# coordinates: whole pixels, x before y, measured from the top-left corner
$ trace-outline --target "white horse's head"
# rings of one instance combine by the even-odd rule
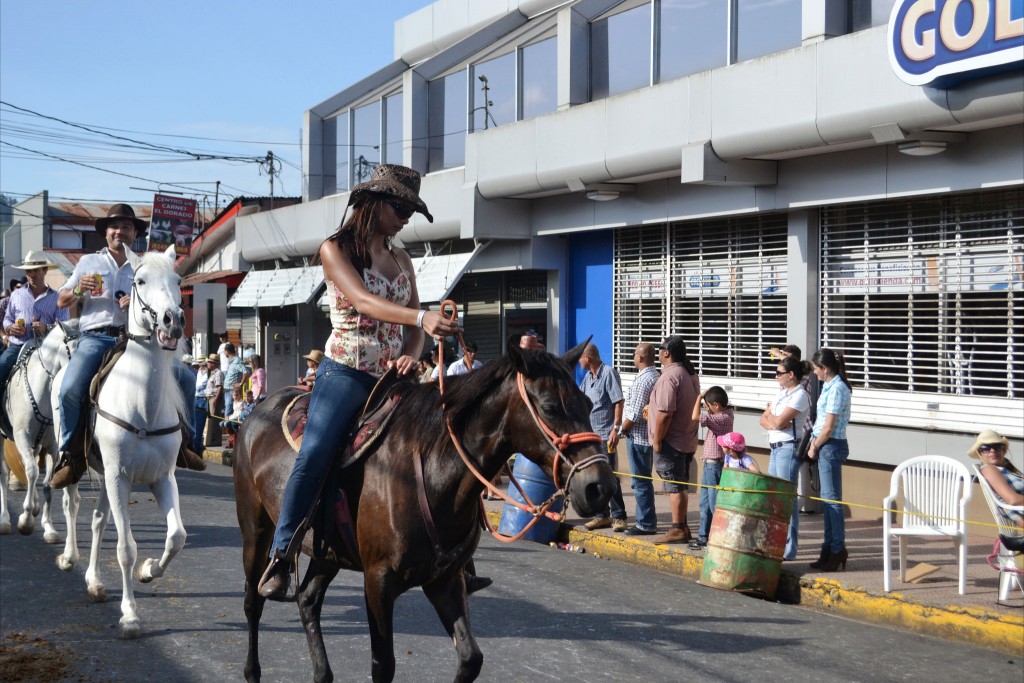
[[[181,305],[180,276],[175,272],[175,249],[173,245],[162,253],[150,252],[140,257],[127,249],[128,258],[134,267],[135,275],[131,300],[128,312],[128,331],[130,336],[138,341],[151,339],[155,336],[156,340],[163,349],[174,351],[184,331],[184,315]]]

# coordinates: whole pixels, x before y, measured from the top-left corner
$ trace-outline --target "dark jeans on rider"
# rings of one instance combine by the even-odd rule
[[[283,494],[280,513],[271,550],[271,556],[276,551],[284,552],[299,525],[309,512],[321,480],[326,474],[334,457],[346,441],[352,422],[364,405],[377,380],[371,375],[325,358],[318,368],[310,402],[301,448]]]
[[[82,415],[83,406],[87,403],[90,385],[100,366],[104,355],[118,341],[115,337],[94,332],[85,332],[82,336],[66,367],[59,394],[61,417],[59,451],[67,451],[72,434]],[[178,360],[173,360],[172,365],[172,373],[185,399],[184,405],[188,405],[195,393],[195,375]],[[186,416],[182,416],[187,431],[191,432],[192,426]]]
[[[197,453],[202,453],[204,449],[203,442],[203,427],[207,417],[207,400],[205,396],[203,397],[195,397],[194,402],[192,450]]]
[[[599,518],[608,518],[610,513],[611,518],[625,520],[627,517],[619,477],[615,474],[615,490],[607,506],[599,513],[594,517]],[[601,445],[602,451],[608,454],[609,463],[613,471],[617,471],[617,452],[608,453],[608,440],[602,440]]]
[[[651,478],[653,467],[653,449],[650,445],[644,446],[631,439],[627,439],[627,451],[633,476],[631,484],[634,494],[636,509],[635,513],[636,527],[645,531],[655,531],[657,527],[657,521],[654,486]],[[645,478],[639,478],[635,475],[639,475]]]
[[[6,405],[5,401],[7,382],[17,361],[19,355],[23,345],[11,343],[0,355],[0,410],[4,410],[4,422],[6,423],[9,419],[6,414]]]

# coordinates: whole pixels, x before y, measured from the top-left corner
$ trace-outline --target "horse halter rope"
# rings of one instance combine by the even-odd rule
[[[592,465],[608,461],[608,456],[599,453],[577,463],[566,459],[570,466],[570,472],[563,487],[559,485],[559,470],[564,451],[574,444],[603,441],[595,432],[566,433],[559,435],[539,416],[526,391],[523,373],[517,373],[517,384],[519,393],[531,416],[555,454],[552,469],[556,492],[546,501],[538,505],[532,503],[510,471],[509,479],[528,503],[524,504],[509,497],[481,474],[464,450],[451,425],[450,419],[446,415],[445,420],[451,440],[467,468],[491,493],[495,493],[508,503],[534,516],[516,536],[508,537],[498,534],[491,526],[485,513],[483,518],[492,536],[504,542],[512,542],[522,538],[544,515],[561,523],[565,514],[548,512],[549,508],[560,498],[567,496],[572,479],[578,472]],[[443,345],[439,354],[439,387],[443,404],[445,371],[444,371]],[[457,320],[457,307],[453,301],[447,300],[441,303],[441,314],[445,315],[446,308],[450,310],[449,320]],[[424,508],[428,519],[428,528],[433,523],[429,521],[429,509]],[[459,337],[460,343],[465,344],[460,332]],[[484,504],[482,498],[480,503],[483,510]]]
[[[157,311],[150,306],[141,296],[136,283],[133,279],[132,286],[132,298],[137,299],[144,314],[149,318],[150,322],[149,328],[150,332],[148,336],[136,335],[126,331],[126,334],[128,338],[139,343],[150,341],[156,333],[158,325],[157,322],[158,316]]]

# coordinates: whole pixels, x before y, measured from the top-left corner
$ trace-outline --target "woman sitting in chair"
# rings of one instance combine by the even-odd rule
[[[1024,475],[1009,461],[1009,440],[993,430],[986,429],[979,434],[974,444],[968,452],[971,457],[981,460],[982,465],[979,469],[1000,501],[1010,506],[1024,506]],[[1016,551],[1024,551],[1024,536],[1012,536],[1000,535],[1005,548]],[[1004,513],[1017,526],[1024,529],[1024,511],[1008,510]]]

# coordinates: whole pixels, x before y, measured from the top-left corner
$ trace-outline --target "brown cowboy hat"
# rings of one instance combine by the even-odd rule
[[[148,222],[141,219],[137,218],[133,209],[130,205],[123,203],[119,203],[113,205],[109,208],[106,217],[96,218],[95,225],[96,230],[101,233],[105,233],[109,222],[116,219],[130,219],[133,223],[137,233],[136,238],[145,235]]]
[[[380,164],[375,168],[369,181],[358,184],[351,190],[348,205],[353,206],[358,204],[369,194],[373,194],[394,197],[410,204],[419,212],[425,216],[429,222],[433,223],[433,218],[424,202],[419,196],[421,177],[417,171],[404,166],[392,164]]]

